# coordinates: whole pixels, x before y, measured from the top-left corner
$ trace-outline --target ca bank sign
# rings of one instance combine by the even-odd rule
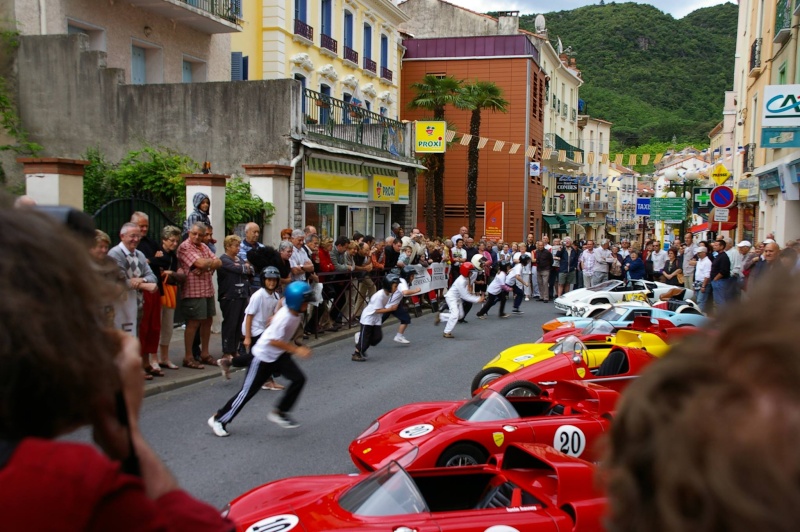
[[[793,85],[774,85],[766,86],[764,91],[763,110],[763,120],[762,125],[764,128],[793,126],[800,127],[800,85],[795,84]]]

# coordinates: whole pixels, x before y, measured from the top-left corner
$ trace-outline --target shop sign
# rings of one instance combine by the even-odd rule
[[[388,202],[397,202],[399,198],[399,193],[398,178],[394,177],[378,175],[373,175],[371,181],[372,182],[370,198],[371,201]]]
[[[556,178],[556,193],[577,193],[579,188],[578,181],[578,176],[557,175]]]
[[[790,127],[800,127],[800,85],[794,84],[792,85],[772,85],[766,86],[764,90],[763,109],[763,117],[762,121],[763,127],[768,128],[785,126]],[[762,139],[762,147],[766,148],[771,146],[765,145]]]
[[[800,147],[800,127],[792,128],[763,128],[761,134],[761,147],[768,149],[775,149],[795,147]]]
[[[777,169],[773,171],[759,177],[759,188],[762,190],[766,190],[774,188],[780,188],[781,184]]]
[[[415,124],[415,151],[418,153],[444,153],[446,149],[445,135],[446,131],[446,122],[442,121],[417,121]]]

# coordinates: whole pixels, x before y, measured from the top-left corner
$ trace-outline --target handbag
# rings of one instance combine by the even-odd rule
[[[677,279],[682,286],[685,282],[685,277],[683,273],[678,273],[677,275]]]
[[[163,290],[163,294],[161,296],[161,303],[162,307],[173,309],[177,307],[177,286],[165,283],[163,283],[162,286]]]

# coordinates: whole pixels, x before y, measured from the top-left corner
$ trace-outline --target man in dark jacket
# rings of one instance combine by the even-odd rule
[[[545,248],[542,241],[536,241],[535,260],[537,271],[536,275],[542,302],[549,303],[549,283],[550,271],[553,265],[554,259],[552,252]]]
[[[730,258],[725,252],[726,242],[718,240],[711,243],[715,252],[715,256],[712,262],[710,277],[712,288],[712,294],[715,308],[719,310],[723,308],[728,298],[728,279],[730,278],[731,268]]]
[[[573,243],[571,237],[565,237],[561,248],[557,253],[559,260],[558,288],[557,295],[559,297],[563,294],[569,292],[572,287],[575,283],[577,274],[579,255],[578,251],[573,247]]]

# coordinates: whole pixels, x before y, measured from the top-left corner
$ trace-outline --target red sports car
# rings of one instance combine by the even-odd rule
[[[572,381],[557,382],[538,396],[529,395],[507,398],[493,390],[486,390],[467,401],[415,403],[399,407],[378,418],[369,428],[350,444],[349,450],[352,460],[361,471],[371,471],[404,457],[404,466],[408,469],[484,464],[494,455],[501,454],[510,444],[531,442],[549,444],[561,452],[590,461],[598,460],[593,443],[609,428],[611,413],[615,409],[618,393],[602,386]]]
[[[588,358],[586,347],[579,341],[575,346],[575,350],[536,363],[500,377],[487,386],[506,397],[525,395],[538,395],[542,393],[543,381],[573,380],[598,384],[621,393],[629,383],[639,375],[643,369],[658,358],[644,350],[620,346],[614,347],[598,367],[592,368],[587,365]]]
[[[593,466],[582,460],[564,455],[545,445],[523,444],[508,447],[500,464],[407,471],[394,461],[371,474],[298,477],[270,482],[231,501],[227,514],[240,532],[336,531],[451,532],[515,532],[600,531],[607,500],[595,487]]]

